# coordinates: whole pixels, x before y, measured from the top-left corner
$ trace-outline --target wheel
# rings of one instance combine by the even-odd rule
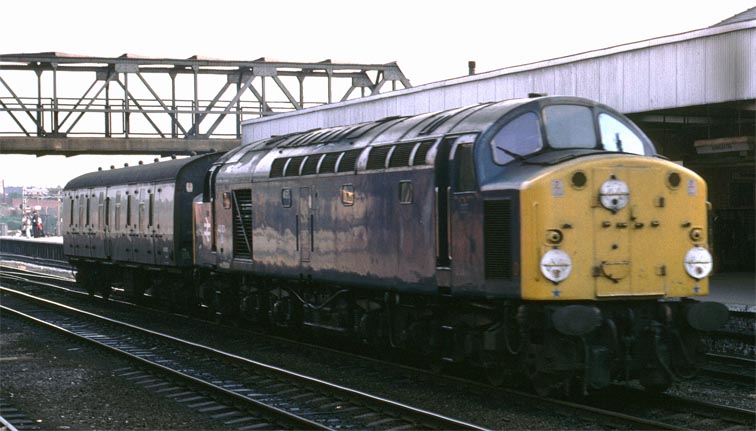
[[[639,383],[643,386],[644,390],[655,393],[660,393],[666,391],[670,387],[672,383],[671,379],[659,370],[651,370],[643,375],[640,379]]]
[[[487,367],[484,369],[485,377],[486,381],[491,385],[497,387],[504,385],[508,380],[507,373],[498,366],[493,366],[491,367]]]

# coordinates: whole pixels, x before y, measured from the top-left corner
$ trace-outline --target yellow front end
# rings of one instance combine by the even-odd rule
[[[707,191],[705,182],[695,173],[671,162],[646,157],[617,155],[607,155],[582,158],[545,169],[542,174],[524,183],[521,190],[522,298],[530,300],[585,300],[623,298],[693,297],[708,294],[708,275],[712,266],[707,237]]]

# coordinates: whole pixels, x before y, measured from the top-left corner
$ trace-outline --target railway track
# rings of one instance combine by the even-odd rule
[[[642,418],[654,429],[685,430],[695,429],[700,430],[750,430],[756,428],[756,411],[726,406],[720,404],[665,394],[655,394],[635,388],[624,386],[618,386],[603,393],[598,397],[593,397],[586,400],[587,405],[599,408],[613,410],[620,410],[629,415]]]
[[[602,393],[603,397],[597,400],[587,399],[581,403],[551,399],[545,399],[528,393],[507,389],[496,388],[488,385],[472,382],[467,377],[457,379],[447,376],[437,376],[413,368],[404,370],[421,377],[411,378],[414,384],[421,380],[423,386],[435,384],[442,386],[454,385],[460,392],[460,399],[469,394],[484,392],[505,406],[514,403],[529,405],[536,405],[571,416],[579,415],[593,422],[598,421],[603,424],[611,424],[619,428],[642,429],[751,429],[753,425],[754,411],[735,409],[698,402],[694,400],[681,401],[681,399],[650,397],[647,392],[641,392],[639,396],[629,388],[625,393],[618,389],[610,395]],[[386,363],[369,358],[357,357],[353,360],[345,359],[353,355],[342,352],[334,352],[340,356],[337,367],[365,368],[360,373],[375,373],[376,367],[380,369],[377,373],[383,373],[392,379],[391,373],[403,373],[406,371],[391,371],[402,368],[393,363]],[[272,340],[269,347],[258,347],[279,350],[284,343],[294,344],[291,340],[270,339]],[[607,404],[603,398],[614,398],[627,401],[615,405]],[[261,334],[254,333],[255,343],[260,343]],[[302,346],[298,344],[288,349],[303,350]],[[655,399],[643,406],[643,399]],[[321,348],[308,345],[303,348],[316,349]],[[429,383],[430,379],[441,383]],[[659,405],[667,405],[663,411]]]
[[[153,375],[169,376],[169,380],[181,380],[186,386],[201,387],[208,395],[186,393],[178,396],[189,397],[193,407],[200,407],[215,414],[228,414],[232,421],[247,418],[250,412],[257,412],[254,421],[272,421],[275,427],[286,429],[370,429],[378,430],[417,429],[483,429],[474,425],[374,396],[263,364],[173,337],[69,307],[6,288],[0,288],[3,295],[2,310],[31,320],[119,354],[150,370],[148,374],[138,370],[120,370],[123,376],[149,380],[162,378]],[[180,386],[177,391],[185,392]]]
[[[715,354],[707,354],[708,361],[706,366],[702,368],[701,373],[707,376],[718,379],[741,384],[753,386],[756,380],[754,373],[756,369],[756,361],[752,359]]]

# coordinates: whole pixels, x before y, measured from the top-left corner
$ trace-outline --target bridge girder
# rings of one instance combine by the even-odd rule
[[[38,154],[133,153],[132,148],[144,153],[156,154],[200,152],[237,145],[241,135],[240,121],[380,93],[391,83],[391,89],[410,88],[410,83],[395,63],[379,64],[351,64],[326,61],[315,63],[280,62],[263,58],[252,61],[229,61],[194,56],[187,59],[150,58],[126,54],[116,58],[83,56],[52,52],[31,54],[0,54],[0,153]],[[235,143],[212,143],[229,139]],[[176,151],[183,143],[186,151]]]

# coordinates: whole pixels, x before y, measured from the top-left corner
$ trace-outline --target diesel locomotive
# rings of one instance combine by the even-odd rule
[[[617,381],[637,380],[648,389],[661,391],[696,367],[703,351],[700,335],[724,325],[728,310],[721,304],[699,300],[707,295],[713,262],[709,248],[707,184],[695,173],[656,154],[653,144],[628,118],[603,104],[577,97],[536,97],[481,104],[445,111],[274,136],[228,152],[86,174],[71,181],[65,188],[64,246],[83,286],[106,297],[114,286],[139,299],[147,294],[188,310],[199,307],[219,315],[286,330],[339,334],[372,346],[416,354],[434,365],[452,364],[479,367],[495,382],[525,375],[538,392],[564,391],[585,393]]]

